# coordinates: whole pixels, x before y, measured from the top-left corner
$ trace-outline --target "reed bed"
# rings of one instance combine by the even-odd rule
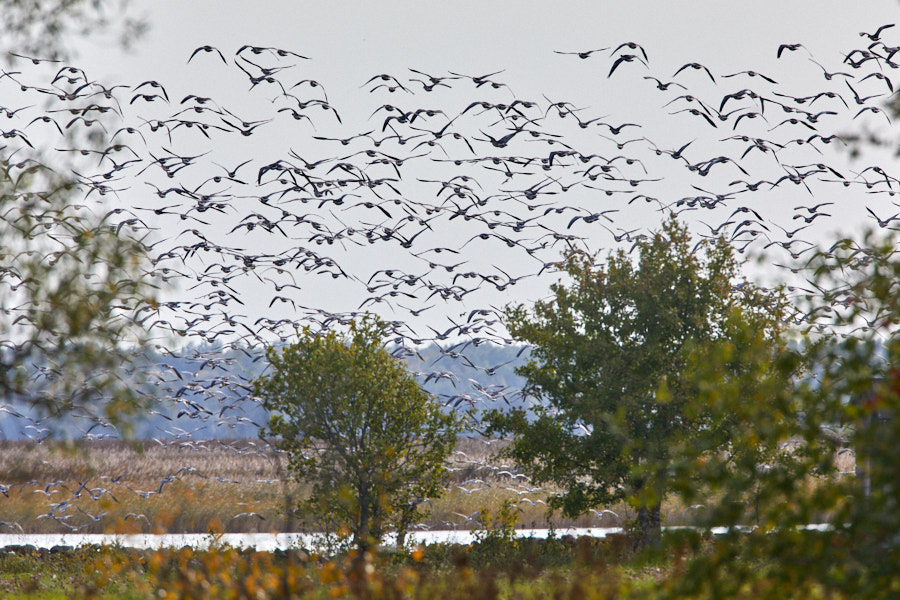
[[[303,485],[292,480],[285,469],[286,457],[259,440],[174,441],[164,445],[153,440],[137,442],[107,440],[70,442],[0,442],[0,505],[0,533],[65,533],[76,530],[85,533],[138,533],[272,532],[316,528],[293,508],[306,491]],[[624,503],[569,519],[549,513],[546,501],[558,489],[535,486],[515,465],[497,455],[508,442],[464,437],[447,462],[448,476],[444,495],[424,507],[418,529],[481,529],[481,510],[494,511],[506,500],[514,504],[520,528],[620,527],[634,514]],[[689,525],[697,514],[676,500],[667,500],[662,509],[668,525]],[[852,453],[843,453],[841,471],[853,472]]]

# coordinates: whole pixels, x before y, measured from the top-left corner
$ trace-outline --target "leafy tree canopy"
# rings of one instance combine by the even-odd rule
[[[533,416],[520,409],[491,415],[492,430],[517,434],[509,453],[529,469],[536,482],[554,481],[565,489],[552,503],[572,517],[593,507],[626,499],[638,509],[637,527],[641,543],[653,543],[660,533],[660,503],[670,488],[668,473],[675,444],[710,426],[711,414],[696,410],[691,401],[696,389],[689,377],[689,350],[727,336],[736,322],[754,316],[760,331],[773,338],[780,332],[784,302],[780,295],[766,292],[745,281],[738,283],[739,265],[730,246],[723,239],[693,243],[685,227],[672,217],[660,232],[637,242],[639,257],[635,263],[623,250],[610,255],[604,263],[597,265],[594,257],[574,250],[565,256],[565,270],[572,283],[553,285],[551,299],[537,302],[530,310],[521,305],[507,308],[507,324],[513,336],[533,345],[530,361],[517,372],[526,378],[525,392],[540,401]]]
[[[695,403],[719,415],[716,428],[707,428],[681,448],[672,470],[675,485],[687,504],[703,503],[698,515],[700,525],[725,527],[733,533],[719,538],[712,552],[697,551],[671,589],[673,597],[731,597],[751,593],[758,598],[806,598],[816,594],[853,598],[885,598],[900,590],[898,571],[900,528],[900,463],[896,459],[896,444],[900,434],[900,345],[896,334],[900,316],[900,271],[896,236],[880,238],[870,234],[857,241],[844,239],[812,257],[805,266],[811,286],[829,290],[823,295],[810,293],[801,306],[807,328],[799,342],[775,349],[753,326],[746,326],[694,355],[692,373],[697,391]]]
[[[254,389],[273,416],[262,436],[275,436],[277,445],[290,452],[289,467],[297,478],[312,484],[312,492],[303,505],[331,529],[350,531],[357,546],[365,547],[381,539],[391,525],[402,532],[410,525],[416,507],[427,499],[440,496],[445,460],[454,447],[459,428],[456,417],[444,413],[438,403],[424,391],[400,361],[391,357],[383,346],[384,324],[370,317],[351,325],[347,337],[332,331],[322,335],[305,328],[294,343],[279,350],[270,347],[267,355],[272,371],[254,381]]]
[[[80,188],[37,161],[28,160],[16,163],[0,159],[0,295],[0,394],[5,400],[34,407],[41,415],[60,416],[67,414],[113,422],[138,409],[145,399],[134,393],[141,374],[130,369],[134,351],[143,349],[150,342],[142,322],[155,307],[153,278],[147,277],[146,247],[129,226],[114,227],[105,222],[106,218],[73,201],[73,196]]]

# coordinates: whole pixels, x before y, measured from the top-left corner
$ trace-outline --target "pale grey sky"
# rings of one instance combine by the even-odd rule
[[[540,2],[265,2],[133,2],[131,10],[148,18],[149,31],[130,53],[97,39],[82,43],[76,63],[104,85],[158,81],[168,90],[171,105],[133,100],[134,90],[120,93],[127,125],[146,128],[142,120],[169,118],[186,94],[206,95],[247,121],[271,119],[250,136],[216,135],[210,141],[183,128],[167,139],[152,141],[155,157],[165,147],[179,154],[202,154],[204,167],[171,181],[152,169],[122,183],[121,202],[156,208],[184,201],[156,198],[150,185],[196,185],[219,170],[213,163],[232,167],[252,158],[244,176],[295,151],[305,158],[344,157],[372,146],[361,138],[344,145],[311,136],[342,138],[371,130],[383,136],[386,112],[370,115],[383,104],[443,110],[450,120],[474,101],[509,104],[517,99],[541,102],[542,125],[579,152],[640,157],[646,164],[648,182],[607,195],[582,185],[573,167],[558,177],[573,189],[536,199],[583,211],[546,214],[509,201],[484,207],[507,211],[495,219],[541,217],[530,224],[547,226],[520,234],[534,246],[554,242],[530,256],[495,239],[471,239],[477,233],[497,233],[481,221],[441,218],[408,249],[393,241],[371,245],[340,239],[313,249],[334,258],[356,281],[296,270],[293,277],[273,275],[278,286],[294,280],[302,289],[278,292],[250,275],[230,282],[246,305],[232,307],[250,325],[258,318],[296,318],[298,311],[272,297],[280,294],[302,305],[334,311],[371,310],[412,323],[411,337],[425,338],[471,310],[540,298],[558,275],[527,277],[561,252],[566,242],[545,237],[551,229],[584,238],[577,243],[596,251],[618,246],[613,236],[656,228],[663,214],[658,208],[694,194],[734,192],[731,181],[775,178],[786,173],[783,166],[825,162],[848,177],[874,163],[890,171],[892,156],[879,154],[851,162],[833,144],[819,151],[794,146],[780,151],[779,161],[755,150],[739,161],[746,177],[732,164],[715,165],[706,179],[686,171],[681,162],[652,155],[653,145],[671,151],[693,140],[685,155],[697,162],[724,155],[738,158],[748,144],[726,138],[737,135],[784,141],[813,133],[803,124],[769,131],[789,115],[772,108],[754,123],[727,121],[714,130],[697,115],[678,111],[695,106],[678,95],[691,94],[717,110],[724,95],[744,88],[802,96],[830,89],[852,98],[842,78],[826,82],[811,57],[833,70],[847,70],[842,53],[869,45],[860,33],[894,21],[899,9],[896,0],[867,2],[864,10],[851,2],[582,2],[559,4]],[[817,183],[808,192],[798,185],[737,195],[711,209],[684,213],[700,234],[724,222],[737,207],[750,206],[768,228],[753,246],[754,250],[803,224],[794,206],[836,201],[802,236],[823,243],[836,229],[848,233],[875,222],[865,208],[884,216],[893,214],[889,195],[867,196],[864,189]],[[343,125],[321,110],[313,122],[285,120],[283,99],[263,85],[251,91],[246,75],[234,67],[235,52],[244,44],[281,48],[309,57],[276,74],[282,83],[313,79],[325,87],[328,103],[339,111]],[[202,226],[192,219],[162,218],[160,237],[178,237],[178,245],[198,241],[184,229],[199,228],[220,244],[251,252],[286,252],[302,243],[237,227],[250,212],[270,213],[255,198],[271,188],[224,189],[234,212]],[[416,179],[440,180],[466,173],[480,183],[479,197],[502,196],[540,184],[546,175],[531,166],[529,175],[506,178],[475,165],[454,166],[429,160],[443,156],[437,148],[427,158],[403,165],[403,198],[436,204],[439,187]],[[478,283],[452,277],[465,272],[526,278],[499,291],[488,282],[461,301],[445,303],[429,289],[398,288],[417,297],[394,296],[366,304],[366,283],[381,281],[378,269],[397,268],[410,275],[432,271],[427,262],[464,265],[437,278],[445,285]],[[383,225],[378,210],[311,203],[302,207],[334,231]],[[891,129],[883,115],[872,113],[853,119],[857,106],[846,108],[824,99],[814,108],[838,112],[822,119],[821,133]],[[491,79],[506,85],[495,89],[461,80],[427,93],[416,87],[410,68],[441,76],[456,73],[474,76],[500,72]],[[571,102],[581,118],[642,125],[615,135],[602,129],[581,130],[547,110],[549,102]],[[520,139],[501,150],[479,141],[478,155],[547,155],[554,147],[529,145]],[[688,62],[699,62],[718,77],[714,84],[699,70],[687,69],[674,78],[690,90],[658,91],[645,75],[668,81]],[[456,122],[470,137],[481,138],[496,125],[473,109]],[[397,77],[417,93],[370,91],[364,82],[383,72]],[[607,76],[617,56],[640,51],[614,48],[635,41],[647,51],[647,67],[639,59],[620,64],[612,77]],[[172,298],[188,292],[211,261],[190,259],[191,276]],[[462,251],[459,255],[424,258],[409,253],[442,246]],[[722,77],[743,70],[755,70],[777,80],[777,86],[744,76]],[[211,53],[200,53],[188,64],[192,51],[206,43],[222,51],[229,65]],[[775,59],[779,45],[800,42],[805,47]],[[616,211],[591,223],[570,219],[607,210]],[[748,267],[755,275],[779,279],[785,272]],[[585,59],[557,53],[609,48]],[[882,82],[872,79],[854,86],[875,94]],[[390,166],[370,167],[372,177],[390,177]],[[888,28],[883,37],[891,44],[900,43],[900,32]],[[629,200],[638,192],[659,199],[659,203]],[[752,112],[752,105],[733,100],[729,108]],[[402,232],[407,238],[418,230],[408,223]],[[298,89],[310,98],[317,91],[303,85]],[[626,180],[642,172],[633,165]],[[393,156],[400,147],[379,149]],[[461,146],[450,154],[469,156]],[[621,149],[615,143],[640,140]],[[219,191],[208,183],[204,192]]]

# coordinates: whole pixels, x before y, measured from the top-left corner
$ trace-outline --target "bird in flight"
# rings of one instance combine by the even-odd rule
[[[632,54],[622,54],[615,60],[608,74],[610,78],[617,68],[624,62],[632,62],[635,60],[642,62],[646,66],[648,66],[646,61],[638,55]]]
[[[602,48],[585,51],[573,51],[575,52],[559,51],[555,50],[554,53],[565,55],[576,55],[582,59],[586,59],[596,52],[601,52],[609,49],[608,47],[606,48]]]
[[[776,58],[781,58],[782,54],[785,50],[792,51],[796,51],[800,48],[804,48],[803,44],[797,43],[791,44],[781,44],[778,48],[776,54]]]
[[[221,52],[216,48],[210,45],[203,45],[194,50],[187,62],[190,63],[193,58],[200,52],[209,53],[214,52],[218,54],[221,59],[223,63],[227,65],[227,61]]]
[[[864,32],[860,32],[859,35],[861,37],[867,37],[870,41],[875,42],[879,40],[881,34],[884,30],[895,26],[895,24],[886,24],[877,28],[875,32],[871,33]]]
[[[708,68],[701,64],[696,62],[689,62],[681,67],[674,73],[673,77],[678,75],[682,70],[689,68],[696,70],[701,70],[705,72],[709,77],[714,84],[715,82],[715,78],[709,70]]]
[[[9,52],[10,55],[19,58],[31,61],[33,65],[38,65],[42,63],[60,63],[60,60],[52,59],[39,58],[28,56],[14,52]]]

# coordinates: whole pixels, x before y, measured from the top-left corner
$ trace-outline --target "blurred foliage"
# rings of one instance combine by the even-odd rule
[[[636,266],[624,251],[610,255],[604,264],[594,265],[594,257],[574,251],[566,256],[565,271],[573,283],[553,285],[551,300],[537,302],[530,311],[521,306],[508,308],[507,319],[512,335],[533,345],[529,363],[516,371],[528,380],[523,392],[540,400],[533,419],[524,410],[494,411],[489,419],[493,431],[517,435],[508,452],[538,483],[552,481],[567,490],[550,502],[569,517],[625,499],[636,509],[635,540],[638,545],[654,545],[660,534],[662,501],[672,488],[670,473],[674,447],[688,442],[726,416],[710,411],[688,411],[694,390],[690,377],[689,349],[730,337],[733,329],[749,318],[762,337],[777,338],[786,303],[779,293],[764,292],[746,281],[734,286],[739,270],[732,248],[722,239],[693,244],[687,229],[673,217],[657,235],[638,241],[639,258]]]
[[[401,537],[412,523],[418,507],[441,494],[446,460],[455,445],[459,427],[457,417],[443,413],[440,404],[421,388],[402,362],[391,357],[383,345],[385,325],[371,316],[351,324],[347,338],[334,331],[319,335],[305,328],[296,342],[280,349],[272,348],[266,353],[273,371],[254,380],[254,391],[273,415],[261,436],[276,436],[275,445],[290,452],[289,468],[299,479],[312,484],[312,493],[303,506],[311,513],[321,517],[320,524],[330,531],[348,531],[356,545],[364,548],[383,537],[389,527],[396,528]]]
[[[566,537],[544,540],[526,539],[512,552],[500,556],[476,545],[437,544],[400,554],[352,551],[329,557],[312,555],[299,548],[268,553],[215,544],[207,550],[187,548],[180,549],[136,550],[104,547],[56,548],[51,551],[20,547],[14,552],[0,554],[0,589],[7,598],[119,598],[123,600],[150,598],[227,598],[231,599],[306,598],[555,598],[589,599],[620,598],[652,598],[662,576],[671,568],[636,563],[631,555],[623,554],[621,539],[602,540]]]
[[[146,248],[127,225],[114,226],[106,221],[116,210],[101,216],[72,200],[81,187],[60,178],[52,169],[30,158],[15,162],[9,156],[0,161],[0,304],[0,390],[5,400],[34,407],[40,415],[100,417],[116,421],[138,409],[142,400],[135,392],[135,382],[140,375],[129,368],[135,350],[147,346],[147,333],[141,325],[141,314],[154,306],[152,281],[146,277]]]
[[[206,550],[190,549],[132,550],[87,548],[19,556],[0,560],[0,583],[10,598],[30,597],[63,589],[70,597],[99,598],[349,598],[543,598],[606,599],[639,598],[645,600],[665,597],[667,584],[685,573],[677,557],[661,563],[648,563],[627,552],[622,536],[602,540],[582,538],[523,539],[516,550],[493,555],[477,545],[436,544],[399,555],[354,551],[329,557],[311,555],[300,549],[267,553],[218,545]],[[854,597],[814,584],[795,594],[783,585],[787,597],[847,600]],[[736,597],[750,597],[753,589],[745,585]],[[60,576],[51,580],[49,571]]]
[[[62,173],[72,173],[72,165],[43,162],[49,148],[33,145],[22,131],[12,130],[26,145],[14,151],[0,147],[0,309],[0,393],[4,401],[19,404],[13,413],[28,405],[24,417],[85,417],[83,431],[126,423],[126,416],[135,415],[148,399],[139,393],[143,372],[135,367],[135,350],[147,346],[149,339],[141,323],[146,310],[154,308],[154,281],[148,277],[146,247],[118,209],[108,213],[105,200],[91,194],[105,195],[110,188],[92,182],[86,195],[84,183]],[[126,0],[0,0],[0,41],[6,62],[11,65],[23,61],[65,61],[74,55],[76,40],[114,33],[124,48],[137,39],[145,28],[141,20],[126,13]],[[107,136],[92,130],[81,143],[101,145]],[[67,131],[67,137],[76,144],[76,134]]]
[[[0,589],[6,598],[119,598],[123,600],[151,598],[251,598],[255,599],[280,598],[479,598],[658,599],[666,596],[669,583],[685,575],[683,559],[675,555],[662,562],[650,563],[629,552],[623,536],[598,539],[563,537],[521,540],[517,548],[498,554],[485,551],[477,545],[434,544],[401,554],[354,551],[329,557],[312,555],[301,549],[265,553],[216,544],[206,550],[188,548],[151,550],[88,547],[45,550],[21,547],[0,556]],[[786,598],[849,600],[856,597],[815,584],[799,589],[777,583]],[[756,588],[745,584],[734,597],[751,598]],[[716,552],[717,541],[711,539],[705,552]],[[887,589],[881,598],[896,597]]]
[[[482,545],[517,546],[518,541],[516,529],[520,522],[521,508],[510,499],[504,499],[494,512],[487,507],[481,509],[478,516],[481,526],[472,531],[476,542]]]
[[[0,41],[7,51],[41,59],[64,60],[71,58],[74,53],[72,44],[73,38],[83,38],[111,32],[117,36],[119,45],[128,49],[146,30],[146,23],[140,18],[128,13],[129,0],[1,0],[0,12],[3,16],[3,27],[0,31]],[[11,63],[12,57],[8,55],[4,59]]]
[[[900,424],[895,415],[900,404],[900,346],[896,333],[900,315],[900,265],[895,237],[878,238],[870,234],[860,243],[844,239],[809,261],[810,283],[824,294],[811,290],[805,300],[806,326],[800,341],[775,349],[749,323],[695,357],[693,372],[698,392],[695,404],[728,417],[720,431],[710,428],[678,451],[683,460],[675,466],[677,487],[688,502],[703,503],[702,519],[707,527],[720,526],[728,530],[714,552],[696,555],[688,562],[684,575],[669,582],[672,597],[736,597],[743,593],[759,598],[807,598],[812,590],[821,590],[826,597],[893,598],[900,594],[900,465],[895,456]],[[841,472],[836,458],[847,451],[856,453],[856,473]],[[697,550],[700,534],[687,543]]]

